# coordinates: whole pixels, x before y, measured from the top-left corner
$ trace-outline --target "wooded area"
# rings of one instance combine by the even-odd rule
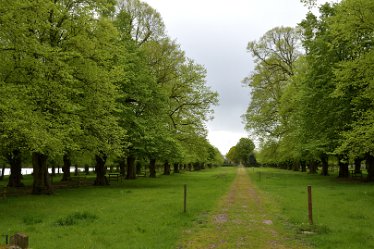
[[[196,169],[223,161],[221,153],[207,141],[205,122],[212,117],[212,106],[218,103],[218,94],[206,86],[206,69],[187,57],[178,44],[167,36],[164,24],[159,13],[147,4],[136,0],[94,0],[75,1],[71,0],[40,1],[4,0],[0,7],[0,149],[3,164],[7,162],[11,166],[10,187],[22,186],[21,169],[23,163],[32,163],[34,179],[33,194],[51,193],[48,166],[63,164],[64,175],[62,180],[69,180],[71,164],[95,164],[96,185],[109,184],[105,175],[107,161],[120,165],[121,171],[129,179],[135,178],[135,164],[137,159],[150,161],[150,176],[155,177],[155,166],[158,161],[165,166],[165,174],[170,174],[170,164],[177,168],[182,164],[193,164]]]
[[[256,66],[253,72],[242,82],[250,87],[252,98],[244,118],[247,130],[261,138],[261,149],[257,156],[259,161],[267,165],[305,171],[308,166],[311,173],[315,173],[318,165],[322,165],[322,174],[327,176],[329,161],[334,160],[339,166],[339,177],[349,177],[349,164],[354,165],[354,172],[361,172],[361,162],[365,161],[369,181],[374,180],[374,82],[373,78],[374,66],[374,2],[370,0],[343,0],[338,3],[326,3],[319,7],[319,16],[309,12],[296,28],[286,27],[277,27],[269,31],[258,40],[249,42],[248,50],[255,59]],[[312,8],[317,1],[303,0]]]

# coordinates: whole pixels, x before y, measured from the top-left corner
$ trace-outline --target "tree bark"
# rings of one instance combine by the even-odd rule
[[[326,176],[330,175],[328,173],[328,155],[326,153],[322,153],[320,156],[320,157],[322,164],[322,171],[321,175]]]
[[[127,174],[126,179],[136,179],[135,162],[135,157],[131,155],[127,157]]]
[[[360,173],[361,171],[361,165],[362,159],[358,157],[357,156],[354,160],[354,164],[355,170],[354,168],[355,173]]]
[[[125,172],[126,166],[125,159],[123,158],[121,158],[119,162],[120,173],[123,177],[125,176]]]
[[[21,154],[20,150],[16,149],[12,151],[8,157],[8,161],[10,165],[11,168],[9,169],[11,170],[8,182],[8,187],[24,187],[24,184],[20,181],[22,181],[22,161]]]
[[[306,172],[306,161],[304,160],[300,160],[301,170],[302,172]]]
[[[179,164],[178,163],[174,163],[173,165],[174,171],[174,173],[180,173],[179,166]]]
[[[165,161],[164,166],[164,171],[163,175],[170,175],[171,174],[171,170],[170,165],[168,161]]]
[[[201,164],[197,162],[193,164],[194,171],[197,171],[201,169],[200,165]]]
[[[345,178],[349,177],[349,164],[347,158],[343,156],[339,156],[338,159],[339,169],[339,173],[338,177]]]
[[[63,164],[64,162],[62,169],[63,172],[63,176],[61,181],[66,181],[70,180],[71,177],[70,172],[71,162],[69,154],[65,153],[67,154],[64,154],[63,159]]]
[[[109,183],[107,177],[105,176],[106,174],[106,167],[105,165],[107,157],[106,155],[96,155],[95,157],[96,161],[95,170],[96,174],[96,178],[94,182],[94,185],[98,186],[102,186],[109,185]]]
[[[51,184],[51,180],[48,172],[47,163],[47,156],[41,153],[37,152],[33,152],[32,154],[33,174],[33,187],[32,194],[52,194],[53,192]]]
[[[373,156],[369,153],[368,153],[365,155],[366,167],[368,173],[367,180],[370,181],[374,181],[374,156]]]
[[[149,164],[150,173],[149,177],[154,178],[156,177],[156,159],[150,159],[150,166]]]
[[[299,171],[300,169],[300,162],[296,160],[297,161],[293,161],[292,164],[292,170],[295,171]]]
[[[136,167],[136,174],[138,175],[142,174],[141,173],[142,164],[138,161],[137,160]]]
[[[76,163],[74,167],[75,168],[74,173],[75,176],[78,176],[79,174],[78,166]]]
[[[313,160],[309,161],[309,173],[311,174],[315,174],[317,173],[318,165],[316,160]]]
[[[0,181],[4,179],[5,171],[5,164],[3,164],[0,177]]]

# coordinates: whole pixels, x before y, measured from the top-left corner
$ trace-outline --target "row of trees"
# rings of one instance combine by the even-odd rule
[[[253,167],[258,166],[254,153],[255,146],[252,140],[248,138],[241,138],[235,146],[231,147],[229,151],[226,155],[226,159],[228,160],[230,164],[234,164],[238,165],[240,164],[246,167],[250,167],[251,166]]]
[[[251,88],[252,100],[244,117],[246,128],[260,136],[262,140],[261,151],[258,156],[262,162],[297,169],[301,166],[304,170],[307,163],[312,173],[316,171],[317,165],[321,162],[323,175],[327,175],[329,159],[334,158],[339,165],[339,176],[344,177],[349,176],[349,163],[354,162],[356,172],[361,170],[361,162],[365,160],[369,180],[374,180],[374,83],[373,79],[374,63],[374,2],[370,0],[343,0],[338,3],[326,3],[319,7],[319,18],[310,11],[296,28],[278,27],[268,31],[259,41],[253,41],[248,44],[248,51],[254,56],[256,64],[255,70],[243,82]],[[316,1],[308,1],[310,5]]]
[[[159,13],[148,5],[137,0],[81,0],[29,0],[4,0],[0,8],[0,152],[12,168],[8,186],[21,186],[21,162],[26,157],[32,162],[34,179],[33,194],[47,193],[51,191],[47,164],[63,161],[64,181],[70,177],[70,167],[74,158],[94,158],[96,175],[95,185],[107,184],[105,164],[108,158],[117,161],[129,179],[135,178],[135,158],[147,158],[150,162],[150,174],[154,178],[156,161],[163,161],[165,165],[185,163],[216,163],[222,160],[222,156],[207,140],[204,122],[212,117],[212,106],[218,103],[217,93],[206,86],[206,69],[187,57],[178,44],[166,35],[163,21]]]

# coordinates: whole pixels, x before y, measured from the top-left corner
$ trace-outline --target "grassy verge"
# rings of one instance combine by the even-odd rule
[[[155,179],[141,178],[134,181],[125,181],[121,183],[115,183],[107,187],[83,187],[71,189],[61,189],[51,196],[32,196],[10,197],[0,201],[0,234],[12,234],[16,232],[23,232],[30,236],[30,248],[70,248],[159,248],[175,248],[182,231],[206,216],[200,215],[211,211],[217,203],[219,198],[226,192],[235,175],[235,168],[219,168],[195,172],[188,172],[171,176],[162,176]],[[183,183],[188,185],[188,213],[183,213]]]
[[[339,179],[335,176],[323,177],[319,175],[309,175],[305,173],[265,168],[257,169],[249,170],[252,181],[264,192],[271,198],[277,202],[279,213],[279,219],[283,220],[291,231],[306,240],[312,245],[317,248],[337,248],[341,249],[350,248],[374,248],[374,218],[373,214],[374,206],[374,185],[371,183],[364,183],[356,181]],[[312,185],[314,227],[308,225],[307,197],[307,186]]]

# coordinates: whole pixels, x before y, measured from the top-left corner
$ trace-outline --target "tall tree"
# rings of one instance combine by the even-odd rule
[[[244,117],[247,129],[252,130],[262,137],[277,139],[281,138],[283,134],[282,128],[282,124],[288,121],[285,116],[281,116],[279,111],[280,105],[280,100],[285,89],[288,84],[288,79],[294,75],[294,63],[300,55],[300,38],[298,30],[290,27],[278,27],[269,31],[257,41],[249,42],[247,49],[254,58],[256,65],[254,72],[248,77],[244,79],[243,83],[249,86],[251,90],[251,102]]]

